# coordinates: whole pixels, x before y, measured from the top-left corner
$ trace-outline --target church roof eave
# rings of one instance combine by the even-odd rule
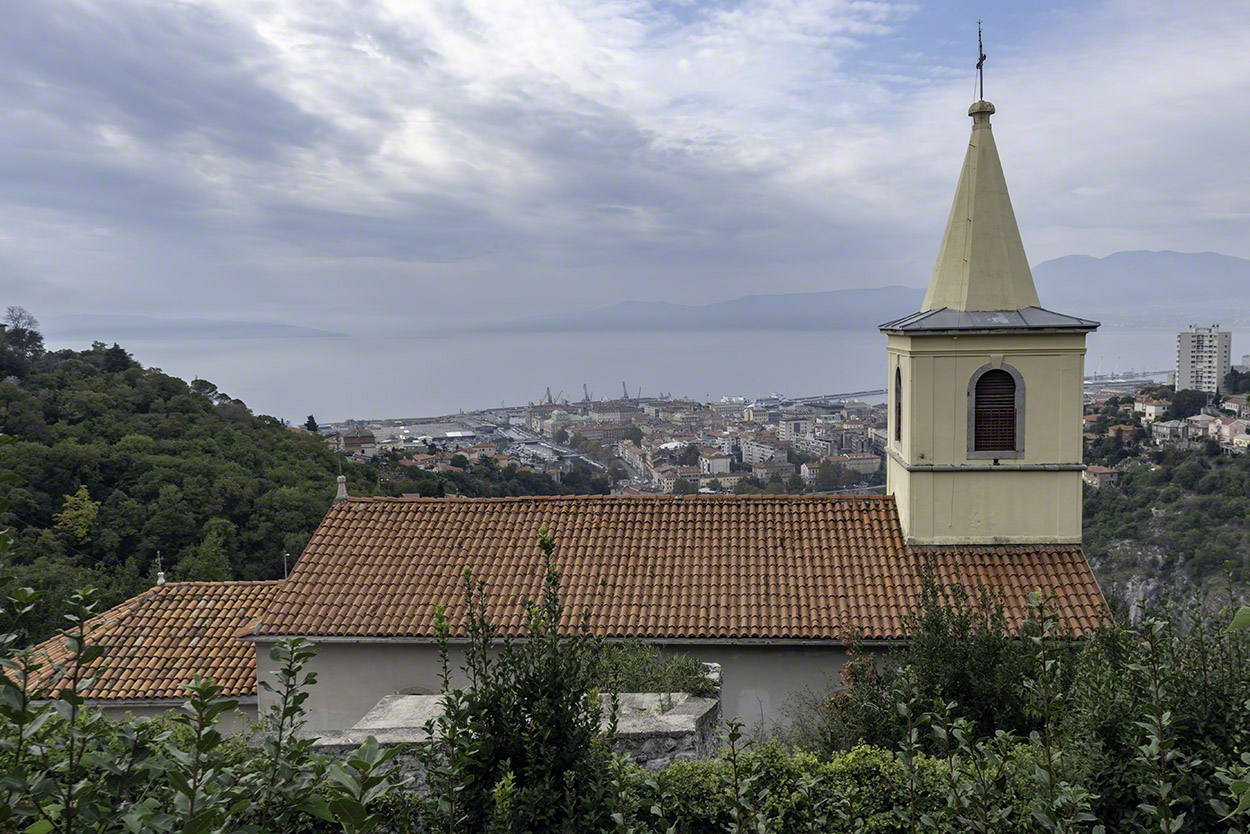
[[[1029,306],[1021,309],[994,311],[964,311],[945,307],[934,310],[925,310],[879,325],[879,330],[888,334],[911,335],[939,335],[948,333],[1043,332],[1091,332],[1100,326],[1101,322],[1054,312],[1038,306]]]

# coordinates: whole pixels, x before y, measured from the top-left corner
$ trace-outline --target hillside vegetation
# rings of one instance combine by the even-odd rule
[[[284,550],[292,564],[332,501],[340,462],[318,436],[290,431],[274,418],[256,414],[206,380],[185,381],[135,362],[123,348],[96,343],[86,350],[45,351],[32,318],[11,325],[0,348],[0,430],[15,441],[0,447],[0,470],[13,474],[7,490],[11,505],[1,521],[13,530],[14,544],[6,559],[16,581],[47,593],[46,616],[30,624],[30,637],[45,637],[55,626],[59,609],[75,588],[99,587],[105,608],[133,595],[155,582],[157,554],[170,580],[270,579],[282,577]],[[576,473],[561,486],[543,475],[486,465],[446,475],[411,470],[390,459],[367,464],[342,461],[350,494],[497,495],[570,492],[603,486]]]
[[[1119,485],[1098,489],[1086,488],[1084,503],[1084,548],[1105,591],[1131,604],[1168,598],[1207,597],[1210,606],[1226,604],[1230,597],[1244,599],[1250,584],[1250,455],[1224,455],[1214,442],[1199,448],[1140,451],[1103,445],[1092,450],[1090,461],[1114,465],[1121,470]]]

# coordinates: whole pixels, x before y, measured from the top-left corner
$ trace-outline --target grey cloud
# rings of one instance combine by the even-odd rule
[[[115,123],[151,142],[165,142],[187,133],[203,134],[232,154],[271,159],[291,145],[306,145],[331,133],[331,127],[263,84],[258,75],[273,65],[269,49],[251,34],[206,8],[180,3],[133,4],[122,2],[93,5],[42,0],[23,4],[23,13],[7,15],[0,33],[0,84],[7,106],[33,107],[58,117],[67,127]]]
[[[540,308],[594,306],[626,299],[714,300],[754,292],[924,283],[933,259],[967,130],[961,123],[964,94],[946,91],[943,53],[889,65],[828,68],[816,47],[791,55],[783,35],[758,55],[740,39],[748,90],[735,97],[734,70],[713,67],[715,78],[629,99],[625,85],[666,83],[650,72],[697,51],[711,11],[695,5],[661,5],[647,14],[652,42],[609,46],[646,65],[635,75],[611,76],[612,60],[596,66],[596,44],[571,57],[567,78],[523,52],[494,58],[485,23],[462,10],[440,20],[464,42],[392,20],[368,1],[272,0],[251,11],[281,10],[264,31],[251,28],[241,6],[155,2],[31,0],[0,29],[0,145],[1,262],[31,286],[75,279],[73,303],[136,313],[158,308],[229,317],[231,305],[253,305],[270,318],[323,315],[348,279],[398,302],[341,314],[401,321],[412,306],[447,305],[446,316],[514,317]],[[1154,135],[1149,150],[1116,145],[1114,163],[1100,172],[1144,193],[1116,196],[1125,213],[1091,213],[1075,186],[1089,184],[1091,141],[1077,156],[1066,151],[1044,120],[1027,132],[1004,118],[1003,153],[1031,255],[1095,251],[1112,232],[1183,236],[1204,224],[1203,248],[1226,249],[1245,204],[1197,197],[1208,212],[1169,230],[1156,226],[1166,200],[1192,192],[1193,164],[1165,171],[1181,139]],[[1230,143],[1244,131],[1244,111],[1204,120]],[[439,147],[426,154],[420,129],[405,135],[406,118],[419,118]],[[937,118],[924,105],[933,95],[953,97]],[[359,323],[292,319],[357,332]],[[505,160],[517,160],[521,170],[490,175]],[[121,135],[115,147],[99,135],[105,126]],[[1047,170],[1029,176],[1028,159],[1039,159]],[[1193,122],[1177,118],[1170,128],[1180,136]],[[749,3],[739,28],[752,30]],[[32,211],[41,223],[13,223]],[[1185,239],[1153,243],[1185,249]],[[872,81],[885,68],[896,78]]]
[[[298,205],[274,205],[267,208],[263,228],[310,251],[334,257],[349,258],[371,257],[434,263],[450,262],[516,250],[521,241],[517,231],[497,222],[481,209],[439,196],[421,195],[384,214],[316,209]]]

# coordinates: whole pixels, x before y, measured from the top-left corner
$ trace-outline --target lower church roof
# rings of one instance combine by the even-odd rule
[[[238,581],[234,582],[174,582],[158,585],[89,620],[85,626],[87,646],[99,645],[105,650],[101,660],[91,665],[97,669],[95,684],[81,694],[95,702],[128,702],[187,698],[187,690],[182,686],[198,675],[209,678],[222,687],[222,697],[257,696],[256,647],[234,637],[238,630],[261,613],[279,586],[279,581]],[[34,647],[35,660],[43,666],[29,681],[30,690],[42,696],[55,695],[62,684],[51,664],[71,661],[64,637],[54,637]]]
[[[466,568],[485,583],[487,615],[505,636],[526,634],[526,600],[540,596],[545,562],[537,544],[539,527],[547,525],[556,541],[555,565],[560,572],[566,630],[579,627],[585,612],[591,632],[611,639],[839,641],[904,639],[908,616],[917,610],[926,571],[943,587],[998,588],[1010,627],[1019,627],[1032,590],[1053,596],[1062,628],[1078,637],[1106,622],[1108,609],[1079,545],[943,546],[909,547],[904,543],[893,498],[889,496],[584,496],[494,499],[352,499],[331,508],[285,582],[173,582],[155,587],[89,620],[88,642],[106,648],[96,683],[85,695],[94,702],[127,704],[185,698],[184,684],[198,674],[221,684],[225,698],[256,696],[256,647],[245,638],[290,635],[350,639],[433,639],[435,606],[442,603],[453,626],[464,619],[463,576]],[[31,690],[51,694],[58,688],[50,663],[68,661],[64,637],[37,645],[34,653],[44,667],[31,681]]]
[[[905,544],[893,496],[577,496],[488,499],[353,498],[330,509],[287,579],[258,618],[240,637],[435,638],[435,607],[442,604],[453,627],[463,622],[464,571],[485,583],[486,614],[503,635],[526,634],[527,601],[540,597],[545,562],[537,543],[544,524],[554,538],[567,630],[586,622],[591,632],[608,638],[839,641],[900,639],[919,602],[926,570],[944,587],[958,582],[971,591],[993,585],[1001,591],[1010,625],[1019,625],[1032,590],[1052,595],[1062,625],[1074,635],[1088,634],[1107,618],[1107,606],[1079,545],[909,547]]]

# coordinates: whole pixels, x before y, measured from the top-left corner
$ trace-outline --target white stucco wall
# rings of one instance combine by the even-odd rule
[[[128,715],[138,718],[142,717],[155,718],[181,709],[176,704],[147,705],[130,704],[121,706],[109,705],[102,706],[102,711],[107,718],[114,720],[123,719]],[[235,709],[222,714],[217,729],[224,735],[232,735],[247,730],[257,718],[257,703],[239,704]]]
[[[308,667],[319,679],[306,703],[309,730],[343,730],[351,727],[385,696],[398,692],[429,694],[440,691],[438,648],[430,643],[324,642],[317,644],[317,656]],[[725,718],[738,717],[750,728],[782,722],[788,700],[803,690],[824,690],[838,681],[838,673],[847,656],[844,647],[836,644],[791,645],[734,644],[665,644],[664,649],[722,665],[723,682],[722,697]],[[258,644],[258,675],[272,681],[272,662],[268,656],[269,644]],[[463,648],[453,645],[450,659],[453,669],[458,671],[463,661]],[[260,708],[264,710],[272,696],[262,690]],[[463,682],[457,673],[452,680]]]

